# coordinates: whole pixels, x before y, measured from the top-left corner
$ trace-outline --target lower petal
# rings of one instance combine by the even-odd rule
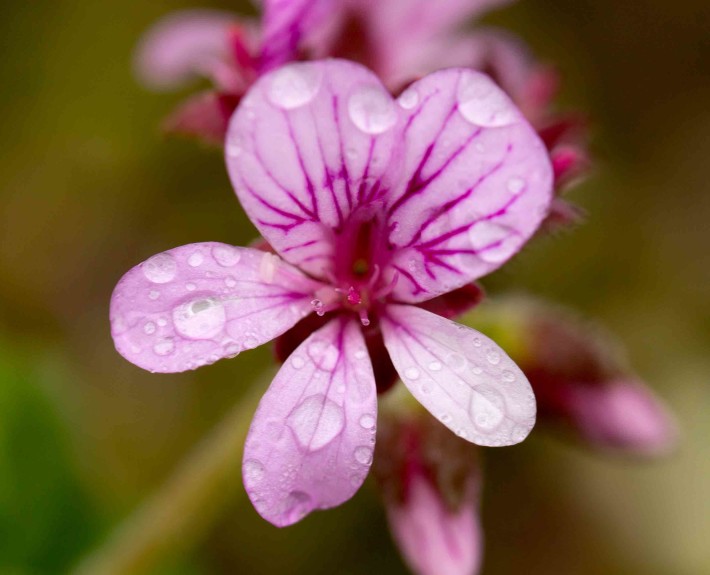
[[[257,511],[267,520],[279,527],[295,523],[313,510],[334,507],[351,498],[361,485],[369,471],[374,448],[376,419],[376,391],[373,373],[361,331],[356,322],[336,318],[313,334],[300,345],[281,368],[264,396],[254,417],[245,446],[243,472],[245,487]]]
[[[535,397],[525,375],[497,344],[479,332],[414,306],[402,305],[389,305],[382,320],[382,329],[385,343],[396,369],[404,383],[416,398],[436,417],[459,436],[479,445],[500,446],[516,444],[525,439],[534,425],[536,414]]]

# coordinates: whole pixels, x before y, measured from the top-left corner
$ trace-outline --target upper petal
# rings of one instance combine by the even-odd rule
[[[298,521],[313,510],[337,506],[352,497],[362,484],[370,468],[374,447],[376,419],[376,391],[374,377],[360,327],[353,321],[335,319],[314,333],[300,345],[281,368],[262,400],[252,422],[245,446],[243,466],[244,483],[250,498],[258,512],[275,526],[286,526]]]
[[[344,225],[356,210],[370,210],[374,213],[383,206],[385,193],[391,185],[384,179],[397,175],[396,143],[401,132],[402,118],[394,102],[375,75],[360,65],[339,60],[289,64],[262,77],[245,96],[231,120],[226,141],[226,162],[233,185],[246,212],[264,237],[284,259],[319,277],[327,276],[334,267],[334,237],[343,231]]]
[[[479,332],[413,306],[389,305],[381,322],[385,345],[402,380],[415,397],[440,421],[460,436],[479,445],[496,446],[516,444],[525,439],[535,423],[536,407],[534,395],[525,375],[497,344]]]
[[[311,311],[310,301],[314,292],[320,285],[270,253],[212,242],[181,246],[154,256],[127,272],[119,282],[113,292],[110,311],[112,334],[117,350],[132,363],[154,372],[180,372],[198,367],[258,346],[285,332]]]
[[[144,35],[137,49],[135,62],[136,72],[139,78],[147,87],[158,90],[167,90],[175,88],[196,76],[219,76],[222,68],[230,57],[229,30],[235,21],[235,16],[227,12],[203,9],[179,11],[169,15],[161,20]]]
[[[546,214],[552,197],[553,172],[545,147],[535,132],[512,102],[486,75],[466,69],[450,69],[432,74],[415,83],[401,95],[398,101],[408,117],[404,131],[405,151],[404,177],[390,193],[387,214],[391,242],[397,250],[391,267],[401,275],[393,294],[400,300],[410,302],[422,301],[462,286],[496,269],[516,253],[535,231]]]
[[[262,71],[269,70],[291,61],[297,59],[303,40],[313,33],[331,17],[334,16],[339,4],[338,0],[264,0],[263,5],[262,32],[261,67]]]

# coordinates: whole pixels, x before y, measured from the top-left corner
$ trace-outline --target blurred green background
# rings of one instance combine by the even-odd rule
[[[157,252],[188,242],[214,240],[243,245],[255,236],[229,186],[220,153],[185,141],[164,139],[156,127],[180,96],[146,94],[132,79],[130,60],[136,40],[161,14],[195,4],[170,0],[150,2],[65,0],[26,2],[6,0],[0,4],[0,142],[0,191],[0,574],[66,573],[161,484],[272,361],[267,348],[184,375],[151,375],[127,363],[113,350],[106,313],[114,282],[131,266]],[[488,450],[483,517],[487,538],[485,574],[710,574],[710,354],[710,177],[710,10],[707,1],[528,0],[489,18],[520,33],[544,59],[558,63],[565,77],[564,100],[568,106],[588,111],[593,119],[597,174],[570,196],[590,212],[585,226],[539,241],[485,284],[491,294],[522,290],[575,307],[605,323],[625,341],[634,367],[677,413],[685,437],[677,454],[653,464],[598,457],[541,432],[515,448]],[[258,518],[237,484],[194,545],[187,539],[150,573],[174,574],[319,574],[406,573],[390,540],[375,491],[369,486],[340,509],[316,514],[295,527],[279,531]],[[253,13],[245,1],[200,4]]]

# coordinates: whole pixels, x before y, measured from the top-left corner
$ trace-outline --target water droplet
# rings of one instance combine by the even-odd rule
[[[489,363],[493,365],[497,365],[500,361],[501,360],[501,356],[500,352],[494,349],[489,349],[486,354],[486,358]]]
[[[343,408],[320,393],[306,398],[295,408],[287,418],[287,422],[301,445],[310,450],[316,450],[322,448],[338,436],[344,427],[345,419]]]
[[[444,413],[439,416],[440,420],[444,423],[450,422],[452,420],[452,416],[451,415],[447,413]]]
[[[516,378],[515,374],[511,371],[510,370],[507,370],[503,371],[502,376],[503,381],[510,383],[510,382],[514,382]]]
[[[446,357],[446,361],[447,365],[457,372],[461,372],[466,368],[467,364],[467,360],[463,355],[456,353],[451,353]]]
[[[293,63],[282,67],[272,74],[268,95],[271,102],[277,106],[288,110],[300,107],[313,100],[319,89],[321,82],[321,72],[319,66],[309,63]]]
[[[252,349],[256,348],[259,344],[259,342],[254,333],[247,333],[242,341],[242,345],[244,349]]]
[[[405,376],[407,379],[414,380],[418,379],[420,375],[420,370],[415,367],[410,367],[405,370]]]
[[[363,414],[359,420],[359,425],[365,429],[370,429],[374,428],[376,421],[375,417],[369,414]]]
[[[196,289],[196,285],[193,283],[187,283],[185,286],[186,290],[189,291],[193,291]]]
[[[397,100],[400,106],[405,109],[409,110],[415,107],[419,102],[419,96],[416,90],[412,88],[409,88],[402,93]]]
[[[176,329],[180,334],[193,339],[210,339],[217,335],[223,330],[226,320],[226,312],[223,305],[217,298],[208,297],[189,301],[173,309],[173,321]]]
[[[236,343],[232,342],[230,343],[225,345],[225,353],[227,357],[233,357],[237,356],[240,352],[241,351],[239,347]]]
[[[443,368],[441,363],[437,361],[434,361],[429,364],[429,370],[432,371],[439,371]]]
[[[296,369],[300,369],[305,366],[305,361],[302,357],[298,356],[294,356],[291,360],[291,362],[292,366]]]
[[[481,385],[473,388],[473,392],[471,397],[470,412],[473,423],[479,428],[485,431],[490,431],[496,429],[502,422],[505,416],[506,409],[504,397],[496,390],[489,386]]]
[[[483,372],[482,368],[478,366],[474,366],[472,369],[472,372],[477,375],[481,375]]]
[[[150,335],[154,334],[156,330],[156,325],[152,322],[148,322],[144,324],[143,330],[145,334]]]
[[[164,356],[171,354],[174,350],[175,346],[172,338],[168,338],[161,340],[154,345],[153,350],[157,355]]]
[[[263,254],[260,264],[259,271],[259,275],[263,282],[270,283],[273,281],[276,271],[276,267],[279,260],[277,256],[267,252]]]
[[[192,267],[198,267],[203,263],[204,259],[203,255],[199,252],[194,252],[189,256],[188,260],[188,264]]]
[[[229,276],[224,279],[225,284],[228,288],[232,288],[236,286],[237,284],[236,280],[233,277]]]
[[[354,454],[356,461],[363,465],[370,465],[372,461],[373,449],[369,446],[360,446],[355,449]]]
[[[420,387],[420,390],[422,394],[428,395],[432,390],[431,382],[425,382],[427,383],[423,383]]]
[[[517,195],[521,193],[525,187],[525,180],[518,177],[514,177],[509,180],[507,186],[508,191],[510,191],[513,195]]]
[[[221,267],[231,267],[235,265],[240,261],[241,257],[240,251],[234,247],[226,245],[219,245],[212,248],[211,252],[214,259]]]
[[[288,523],[295,523],[304,517],[312,508],[311,497],[307,494],[301,491],[293,491],[286,497],[280,509],[280,514],[285,517],[285,518]]]
[[[228,157],[235,158],[241,155],[243,148],[243,135],[239,132],[230,132],[226,138],[225,147],[226,154]]]
[[[325,342],[316,340],[309,344],[307,351],[308,354],[318,368],[325,371],[331,371],[336,367],[339,356],[338,349],[332,344]]]
[[[250,459],[245,461],[244,462],[242,468],[244,482],[248,485],[260,482],[263,478],[265,474],[265,469],[262,463],[254,459]]]
[[[477,256],[486,262],[495,263],[501,262],[509,258],[513,250],[513,246],[511,242],[514,238],[514,231],[505,226],[497,224],[487,220],[482,220],[470,228],[469,233],[469,240],[473,248],[478,251]]]
[[[150,258],[142,264],[142,270],[146,278],[151,282],[161,284],[170,282],[175,278],[177,271],[177,263],[173,255],[168,253],[161,253]]]
[[[163,327],[167,325],[167,320],[164,318],[159,318],[157,321],[157,325],[161,327]]]
[[[391,96],[381,86],[369,85],[358,88],[350,97],[348,104],[349,115],[354,124],[362,131],[369,134],[381,134],[394,126],[397,120],[397,112]]]
[[[160,295],[160,292],[156,290],[151,290],[148,295],[149,299],[153,300],[154,301],[158,299]]]
[[[358,487],[363,483],[364,479],[364,476],[355,474],[350,477],[350,482],[352,486],[357,488]]]
[[[497,127],[509,125],[517,121],[519,114],[509,98],[487,77],[480,74],[468,73],[462,75],[457,94],[459,111],[464,118],[473,124],[486,127]]]
[[[479,347],[483,344],[482,343],[480,339],[480,338],[474,338],[473,343],[473,344],[475,347]]]
[[[366,350],[362,349],[358,349],[353,356],[357,359],[361,360],[366,358],[368,354]]]

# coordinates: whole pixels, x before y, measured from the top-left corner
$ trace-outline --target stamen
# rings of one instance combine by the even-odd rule
[[[347,300],[349,304],[354,305],[358,305],[362,302],[362,298],[360,292],[352,286],[350,286],[347,293]]]
[[[374,294],[374,298],[376,299],[385,297],[391,293],[394,289],[398,281],[400,275],[398,271],[394,270],[392,277],[389,283],[381,288],[378,292]]]
[[[366,327],[370,325],[370,320],[368,316],[367,311],[366,309],[360,309],[359,311],[359,315],[361,323],[364,327]]]
[[[325,313],[325,306],[323,302],[319,299],[314,299],[310,302],[318,316],[323,316]]]

